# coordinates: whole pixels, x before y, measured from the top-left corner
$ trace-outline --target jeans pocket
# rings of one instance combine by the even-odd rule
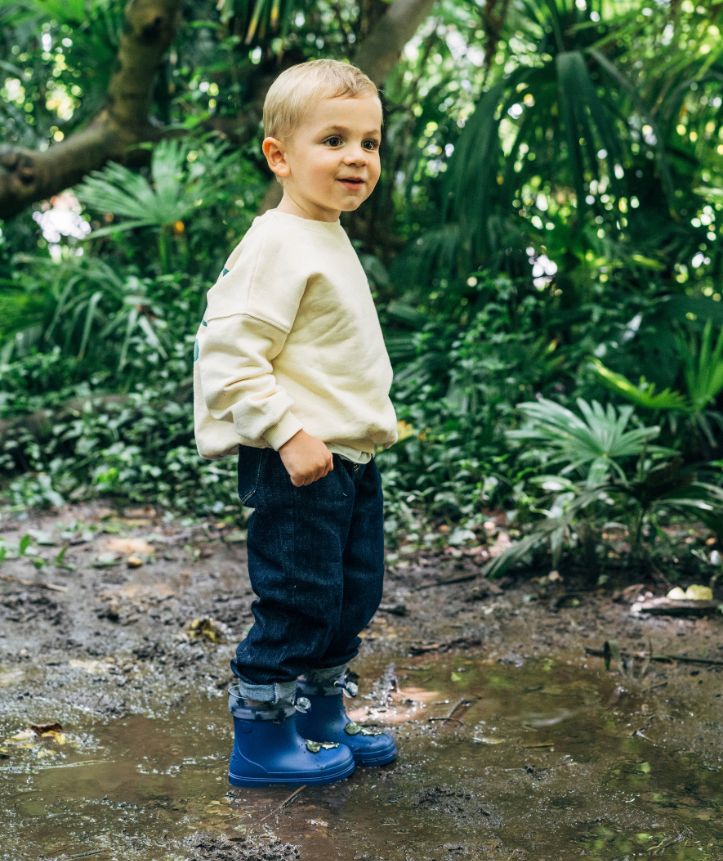
[[[292,492],[312,505],[314,500],[325,499],[331,499],[349,496],[348,480],[344,462],[340,457],[334,454],[334,469],[329,471],[326,475],[306,485],[294,486],[290,477],[286,474],[287,487],[291,488]],[[351,462],[347,462],[350,467]]]
[[[242,504],[254,508],[254,497],[258,489],[263,463],[268,449],[239,445],[237,474],[238,478],[238,497]]]

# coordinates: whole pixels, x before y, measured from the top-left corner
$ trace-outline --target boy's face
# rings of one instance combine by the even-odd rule
[[[307,114],[301,124],[286,139],[265,138],[263,149],[270,167],[283,181],[283,197],[278,209],[303,217],[325,221],[337,221],[341,211],[354,211],[370,196],[380,176],[381,108],[378,98],[370,96],[325,98],[318,101]]]

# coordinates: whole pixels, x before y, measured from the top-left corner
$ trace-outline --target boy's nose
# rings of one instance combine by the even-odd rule
[[[360,146],[358,147],[353,147],[344,155],[344,162],[348,164],[357,163],[366,164],[368,153]]]

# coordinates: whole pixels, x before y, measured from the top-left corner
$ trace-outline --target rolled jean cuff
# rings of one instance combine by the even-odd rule
[[[306,672],[303,678],[308,682],[319,685],[330,685],[339,680],[344,674],[347,665],[346,663],[336,667],[310,670]]]
[[[266,684],[254,684],[246,681],[240,677],[236,680],[239,694],[245,699],[251,699],[266,703],[274,704],[283,703],[288,704],[293,703],[297,686],[296,680],[285,682],[278,682]]]
[[[331,668],[317,669],[309,671],[299,679],[299,692],[306,697],[319,695],[324,696],[337,695],[345,691],[349,696],[356,696],[358,689],[356,682],[358,677],[347,669],[346,664]]]

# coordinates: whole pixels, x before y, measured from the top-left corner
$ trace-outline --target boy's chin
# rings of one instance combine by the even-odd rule
[[[356,200],[347,202],[341,205],[341,212],[349,212],[357,210],[361,205],[365,202],[366,198],[363,200]]]

